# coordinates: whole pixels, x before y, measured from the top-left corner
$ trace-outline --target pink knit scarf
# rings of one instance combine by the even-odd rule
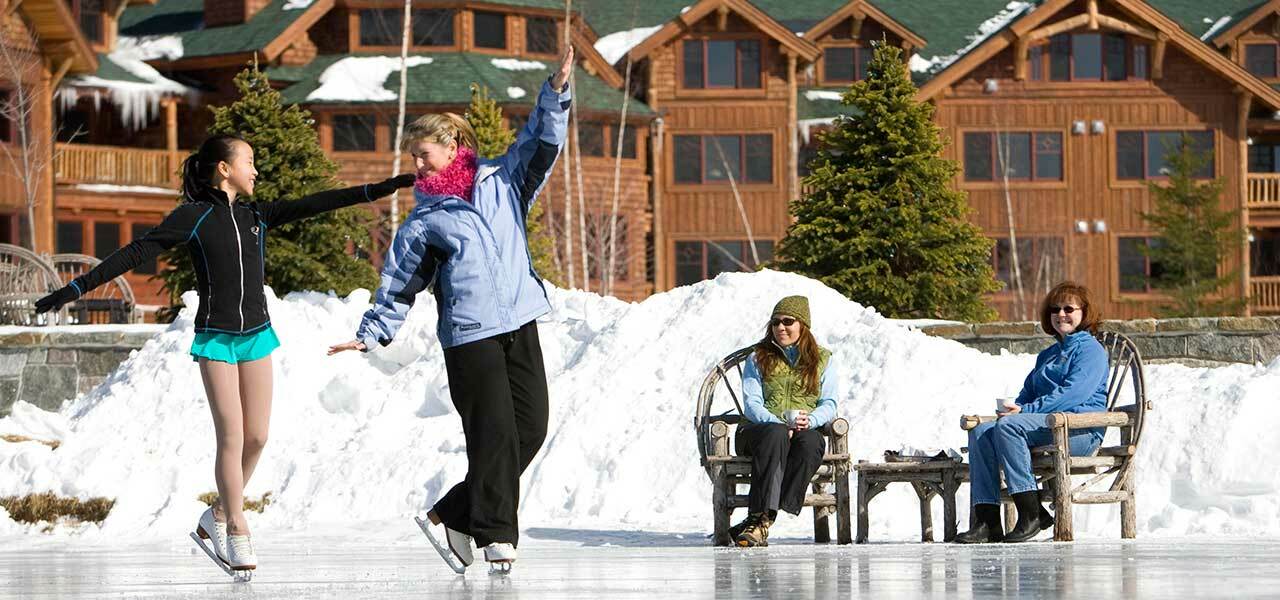
[[[477,170],[477,159],[475,151],[465,146],[460,146],[453,161],[441,171],[425,178],[421,177],[417,178],[415,185],[416,190],[425,195],[432,196],[456,196],[470,203]]]

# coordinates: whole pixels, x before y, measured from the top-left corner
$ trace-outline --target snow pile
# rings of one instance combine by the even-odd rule
[[[551,290],[553,311],[539,327],[552,397],[548,441],[523,478],[521,524],[536,527],[704,533],[710,526],[710,484],[700,466],[691,425],[697,391],[707,370],[722,356],[759,338],[772,305],[784,294],[807,294],[820,343],[834,351],[843,365],[839,413],[851,421],[851,453],[858,458],[877,460],[887,448],[956,448],[967,443],[957,425],[961,414],[990,412],[992,398],[1014,394],[1034,362],[1031,355],[990,356],[895,323],[810,279],[769,271],[727,275],[630,303],[579,291]],[[450,402],[430,295],[422,295],[395,343],[367,354],[324,355],[329,344],[350,340],[370,297],[360,290],[345,299],[315,292],[268,298],[274,324],[284,345],[274,356],[276,387],[270,440],[247,494],[272,493],[272,503],[253,523],[261,529],[302,528],[329,523],[376,522],[403,528],[408,516],[422,513],[466,472],[465,450],[460,425]],[[118,501],[102,527],[84,527],[80,535],[107,541],[188,531],[202,507],[195,497],[212,489],[213,429],[197,369],[187,353],[193,336],[190,307],[96,389],[51,414],[20,403],[0,425],[0,432],[62,441],[58,451],[36,443],[0,443],[0,496],[49,491],[68,496],[107,496]],[[1139,526],[1141,535],[1280,535],[1280,472],[1261,465],[1280,452],[1280,438],[1274,435],[1280,360],[1268,366],[1236,366],[1213,369],[1153,365],[1146,374],[1154,407],[1138,458]],[[875,539],[918,540],[918,504],[909,487],[899,484],[872,503],[871,524]],[[1075,513],[1078,536],[1116,538],[1119,530],[1117,507],[1080,507]],[[812,524],[807,511],[798,519],[782,518],[776,535],[808,536]]]
[[[946,69],[956,60],[983,43],[991,36],[1003,29],[1014,20],[1035,7],[1037,3],[1015,0],[1008,3],[1005,8],[994,16],[979,25],[978,31],[968,36],[969,43],[953,54],[925,59],[914,54],[908,64],[913,72],[927,72],[936,73]]]
[[[499,59],[491,59],[491,64],[495,67],[503,70],[514,71],[525,71],[544,70],[548,67],[544,63],[537,61],[533,61],[505,58]]]
[[[66,85],[59,88],[57,94],[64,110],[70,108],[82,97],[92,97],[95,108],[99,108],[104,97],[114,105],[119,112],[124,125],[134,130],[145,128],[158,113],[160,101],[169,96],[194,96],[195,89],[165,77],[145,61],[158,60],[171,61],[183,57],[183,45],[180,37],[173,35],[164,36],[119,37],[114,51],[107,55],[108,59],[144,82],[105,79],[94,75],[79,75],[66,78]]]
[[[804,92],[805,99],[812,101],[831,101],[842,102],[844,92],[834,90],[808,90]]]
[[[598,39],[594,45],[595,50],[610,64],[614,64],[624,56],[633,48],[663,27],[663,24],[647,27],[643,27],[611,33]]]
[[[506,92],[509,97],[513,99],[517,99],[525,97],[527,94],[526,90],[520,87],[510,86],[512,87],[507,87]]]
[[[384,84],[391,74],[400,72],[400,57],[374,56],[365,57],[348,57],[337,61],[325,69],[318,78],[320,85],[307,96],[308,101],[349,101],[356,102],[379,101],[392,101],[397,99],[397,94],[385,88]],[[430,64],[434,61],[431,57],[417,56],[408,56],[405,62],[407,68]]]

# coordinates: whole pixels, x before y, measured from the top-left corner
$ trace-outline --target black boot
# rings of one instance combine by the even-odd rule
[[[1039,509],[1039,526],[1042,531],[1052,528],[1055,522],[1054,516],[1042,505],[1053,499],[1043,490],[1039,494],[1039,501],[1041,505]]]
[[[981,543],[996,543],[1001,541],[1003,537],[1000,506],[996,504],[976,504],[973,508],[975,518],[973,527],[968,531],[958,534],[955,539],[956,543],[968,544]]]
[[[1017,543],[1027,541],[1039,534],[1042,529],[1042,522],[1041,513],[1044,509],[1040,504],[1038,491],[1029,491],[1011,495],[1017,509],[1018,517],[1017,525],[1003,538],[1006,543]]]

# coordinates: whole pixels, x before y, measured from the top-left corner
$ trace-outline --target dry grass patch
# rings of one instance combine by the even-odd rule
[[[257,499],[245,497],[244,502],[244,510],[253,512],[262,513],[265,508],[270,504],[270,497],[273,492],[267,492]],[[210,507],[219,500],[218,492],[207,492],[200,495],[197,499]]]
[[[13,435],[7,434],[5,435],[0,435],[0,440],[11,443],[34,442],[42,444],[56,450],[61,443],[57,441],[52,441],[40,440],[18,435]]]
[[[102,523],[114,505],[115,500],[101,497],[82,500],[71,498],[59,497],[52,493],[42,493],[23,496],[0,497],[0,506],[4,507],[15,521],[34,524],[43,521],[53,523],[64,517],[80,522]]]

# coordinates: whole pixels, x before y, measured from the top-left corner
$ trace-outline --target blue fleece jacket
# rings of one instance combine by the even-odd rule
[[[752,422],[783,423],[777,416],[765,409],[764,404],[762,376],[752,354],[747,359],[742,378],[742,391],[744,398],[743,410],[747,419]],[[810,427],[815,429],[823,426],[835,418],[837,405],[839,364],[834,353],[832,353],[820,378],[820,390],[818,404],[810,415]],[[783,349],[783,354],[793,367],[798,355],[798,350],[794,345]]]
[[[1023,413],[1045,414],[1059,412],[1079,413],[1104,411],[1106,407],[1108,372],[1108,356],[1106,351],[1090,332],[1080,331],[1069,335],[1040,353],[1037,358],[1035,367],[1027,377],[1016,401]]]

